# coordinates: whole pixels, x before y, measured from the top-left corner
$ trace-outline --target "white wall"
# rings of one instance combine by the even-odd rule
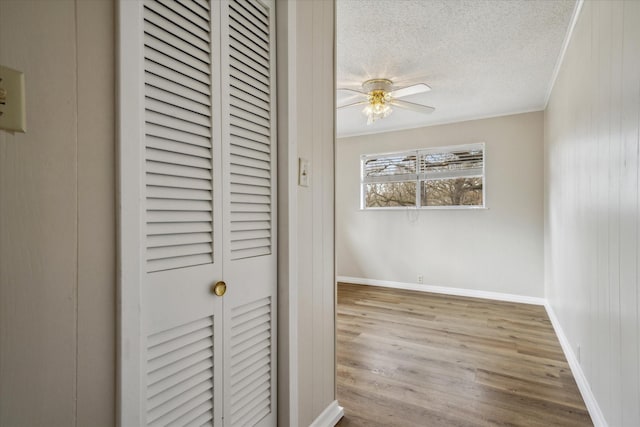
[[[0,426],[113,426],[115,416],[115,282],[114,107],[113,4],[112,0],[90,1],[59,0],[55,1],[0,1],[0,64],[23,71],[26,79],[27,134],[11,134],[0,130]]]
[[[334,303],[334,147],[334,94],[330,89],[334,87],[334,0],[296,1],[283,0],[278,2],[279,142],[279,352],[279,426],[309,426],[335,400]],[[299,156],[311,161],[310,187],[299,187],[297,174]]]
[[[609,426],[640,426],[640,315],[640,294],[638,283],[639,249],[638,222],[640,98],[640,1],[585,1],[565,57],[545,115],[545,293],[575,354],[580,356],[580,364]]]
[[[543,295],[543,112],[535,112],[431,127],[339,139],[336,143],[336,224],[337,268],[339,276],[412,283],[416,283],[418,274],[422,274],[426,285],[442,286],[538,297]],[[486,196],[486,209],[430,210],[360,210],[360,158],[361,154],[470,143],[485,142]]]

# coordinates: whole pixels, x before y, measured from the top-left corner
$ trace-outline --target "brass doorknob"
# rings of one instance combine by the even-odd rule
[[[218,296],[222,296],[225,294],[226,290],[226,283],[223,281],[219,281],[213,286],[212,290],[214,294]]]

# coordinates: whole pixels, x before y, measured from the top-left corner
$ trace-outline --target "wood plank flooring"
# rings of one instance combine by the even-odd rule
[[[337,346],[337,395],[339,403],[345,408],[345,416],[337,426],[430,426],[592,426],[590,418],[544,308],[538,306],[340,283],[338,287]]]

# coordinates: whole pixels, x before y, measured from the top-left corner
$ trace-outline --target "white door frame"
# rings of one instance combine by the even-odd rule
[[[142,362],[139,347],[141,336],[140,326],[141,320],[139,307],[141,302],[140,285],[142,278],[143,255],[141,250],[140,239],[142,233],[140,204],[142,196],[142,170],[139,166],[143,160],[142,144],[126,144],[127,136],[138,134],[139,140],[144,140],[143,127],[139,125],[144,119],[141,115],[144,85],[141,47],[142,43],[142,32],[135,31],[142,19],[142,11],[141,2],[117,2],[116,58],[117,66],[116,84],[117,126],[117,199],[118,259],[117,269],[118,285],[117,393],[116,406],[118,425],[125,426],[142,425],[140,408],[129,407],[143,400],[140,394],[142,379],[139,375]],[[125,65],[137,62],[141,63],[134,74]],[[123,378],[127,378],[128,388],[123,387]]]

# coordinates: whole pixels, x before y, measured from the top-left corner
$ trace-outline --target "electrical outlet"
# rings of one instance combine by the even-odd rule
[[[576,348],[576,358],[579,364],[580,362],[581,364],[581,346],[578,344]]]
[[[421,284],[423,283],[423,279],[424,279],[422,274],[418,274],[417,279],[417,283]]]

